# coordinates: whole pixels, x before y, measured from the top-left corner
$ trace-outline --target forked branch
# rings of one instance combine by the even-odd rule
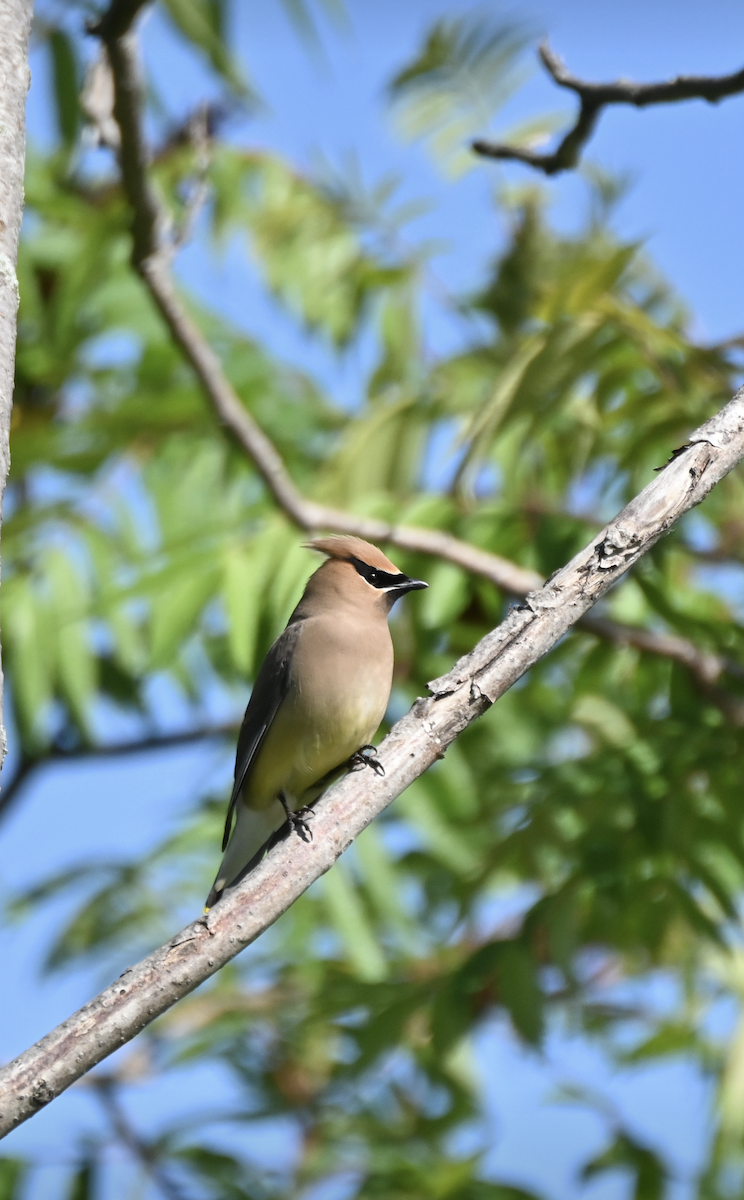
[[[546,69],[558,85],[575,93],[579,99],[579,109],[575,123],[566,133],[554,151],[543,153],[530,149],[481,139],[471,143],[475,154],[495,159],[520,161],[550,176],[575,167],[586,144],[592,135],[601,112],[606,106],[623,104],[638,107],[677,102],[690,99],[702,99],[714,104],[727,97],[744,92],[744,69],[724,76],[678,76],[671,80],[645,84],[623,79],[608,83],[594,83],[582,80],[572,74],[546,42],[539,47],[539,55]]]

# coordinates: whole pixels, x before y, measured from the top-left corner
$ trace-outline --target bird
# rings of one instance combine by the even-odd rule
[[[396,601],[409,592],[428,587],[428,583],[405,575],[375,546],[355,536],[337,535],[313,539],[303,545],[328,557],[312,575],[284,630],[269,649],[256,678],[238,738],[232,793],[229,802],[222,846],[224,857],[206,902],[205,913],[262,858],[285,824],[306,842],[312,838],[310,805],[346,770],[368,765],[379,774],[385,773],[371,742],[385,714],[392,686],[393,648],[387,617]]]

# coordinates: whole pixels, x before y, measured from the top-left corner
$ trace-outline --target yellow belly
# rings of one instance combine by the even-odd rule
[[[261,808],[269,806],[281,790],[298,801],[321,779],[350,758],[352,754],[373,737],[384,715],[384,708],[379,699],[361,693],[350,702],[313,706],[313,711],[308,713],[301,697],[288,697],[278,712],[262,746],[244,792],[244,801],[251,807]]]

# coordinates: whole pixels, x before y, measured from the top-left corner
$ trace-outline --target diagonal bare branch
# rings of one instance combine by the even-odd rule
[[[381,778],[351,772],[318,803],[312,843],[292,837],[278,844],[246,879],[228,892],[206,917],[194,922],[165,945],[128,970],[106,990],[0,1072],[0,1137],[15,1128],[219,969],[269,927],[317,879],[328,870],[359,833],[439,757],[456,738],[558,642],[575,623],[690,509],[699,503],[744,456],[744,387],[718,414],[693,434],[687,447],[578,554],[541,589],[533,592],[445,676],[430,683],[431,698],[418,700],[408,714],[396,724],[378,750],[387,773]]]
[[[640,107],[699,98],[713,104],[744,91],[744,69],[722,76],[678,76],[671,80],[645,84],[623,79],[608,83],[595,83],[582,80],[571,73],[557,54],[544,42],[539,49],[539,55],[546,69],[558,85],[572,91],[579,97],[580,105],[575,123],[566,133],[554,151],[545,154],[534,150],[481,139],[472,142],[472,149],[478,155],[495,159],[520,161],[550,176],[575,167],[604,107],[611,105],[624,104]]]

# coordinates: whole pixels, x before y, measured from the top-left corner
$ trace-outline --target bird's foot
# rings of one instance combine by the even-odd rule
[[[295,812],[291,812],[288,817],[289,824],[294,832],[305,842],[309,842],[313,840],[313,832],[308,822],[308,818],[314,815],[311,809],[307,808],[303,808]]]
[[[305,842],[309,842],[313,840],[313,832],[308,823],[309,819],[315,815],[313,809],[308,807],[303,807],[297,810],[291,810],[284,796],[279,797],[291,829]]]
[[[382,764],[376,756],[376,747],[370,744],[365,744],[357,751],[352,755],[349,761],[351,770],[355,771],[369,766],[378,776],[385,776],[385,770]]]

